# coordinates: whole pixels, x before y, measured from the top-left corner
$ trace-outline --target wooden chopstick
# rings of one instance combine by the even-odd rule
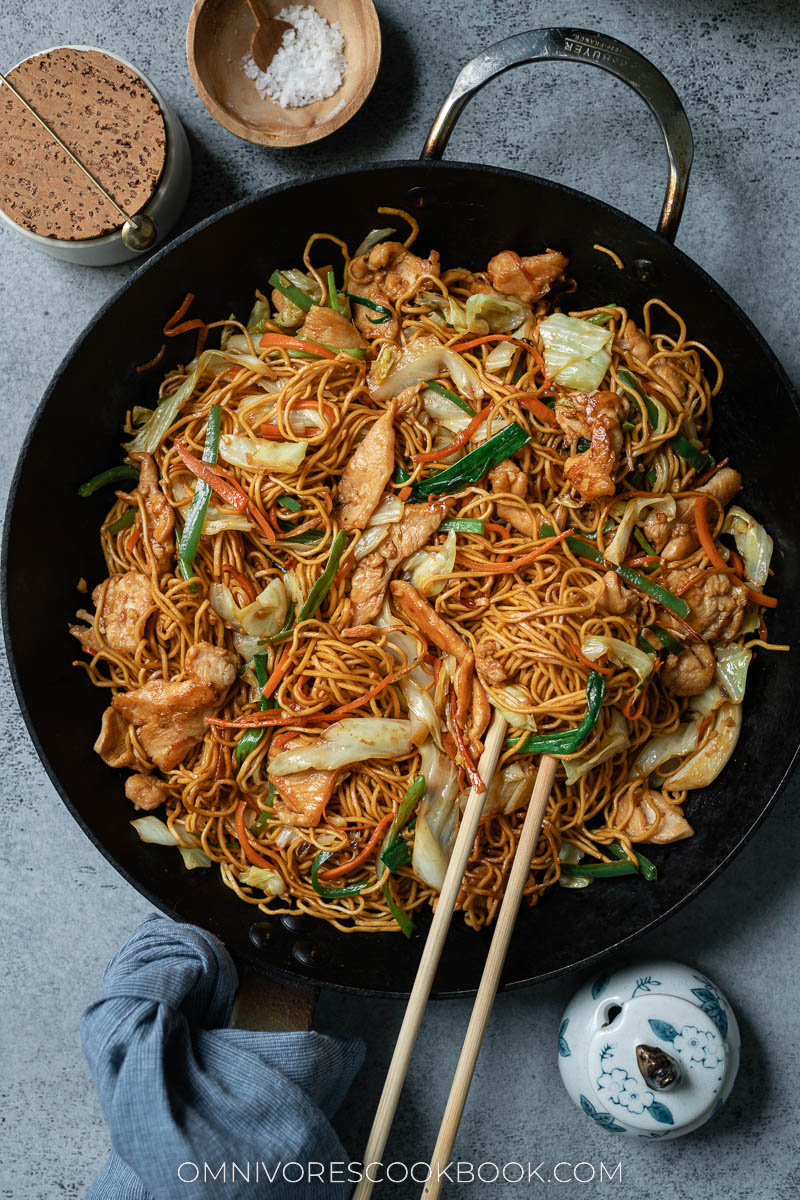
[[[364,1171],[351,1200],[367,1200],[375,1184],[368,1177],[370,1164],[380,1164],[448,931],[468,860],[473,846],[488,789],[502,749],[508,724],[500,713],[495,713],[478,766],[478,772],[486,788],[481,793],[471,789],[416,975],[363,1158]]]
[[[543,820],[559,760],[549,756],[543,756],[541,760],[484,969],[432,1157],[430,1174],[421,1194],[422,1200],[433,1200],[440,1195],[442,1184],[442,1171],[449,1161],[502,971]]]

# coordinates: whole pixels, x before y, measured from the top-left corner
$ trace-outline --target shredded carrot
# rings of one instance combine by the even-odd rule
[[[164,355],[166,350],[166,343],[163,343],[160,349],[154,357],[147,362],[136,367],[137,373],[142,373],[159,364]]]
[[[777,598],[770,596],[748,587],[747,590],[749,598],[757,604],[769,608],[776,608],[778,604]]]
[[[175,326],[185,315],[195,298],[193,293],[189,292],[179,307],[167,321],[163,327],[163,333],[168,336]]]
[[[268,542],[273,543],[276,539],[275,532],[265,516],[254,501],[248,499],[247,510],[259,526],[264,534]]]
[[[694,517],[700,545],[711,563],[715,566],[724,570],[729,566],[722,557],[715,544],[708,525],[707,516],[707,508],[710,497],[706,495],[696,497],[694,505]]]
[[[226,773],[226,767],[225,748],[221,743],[218,748],[217,759],[214,776],[215,780],[218,780],[224,778]]]
[[[651,672],[638,694],[638,699],[635,695],[630,697],[623,707],[622,711],[626,718],[632,721],[637,720],[642,714],[644,707],[647,690],[652,680],[662,666],[662,660],[660,655],[658,655],[654,664]]]
[[[744,578],[744,565],[743,561],[736,551],[730,550],[729,553],[729,563],[733,568],[735,572],[740,579]]]
[[[544,371],[546,370],[544,362],[536,349],[527,341],[505,334],[498,333],[480,336],[465,343],[450,345],[449,349],[460,353],[486,343],[502,341],[511,343],[523,349],[533,357]]]
[[[410,497],[412,490],[410,486],[404,486],[398,494],[400,500],[404,502]]]
[[[558,424],[554,411],[538,398],[532,395],[526,395],[517,397],[521,406],[531,413],[547,423],[554,425]]]
[[[227,565],[223,566],[223,573],[227,572],[230,576],[234,578],[242,589],[251,604],[256,601],[256,593],[252,583],[244,574]]]
[[[242,800],[237,807],[235,818],[235,825],[238,839],[248,861],[257,866],[265,868],[272,868],[273,864],[258,853],[251,844],[244,819],[244,815],[247,804],[247,800]]]
[[[296,349],[322,358],[335,359],[337,354],[326,347],[316,343],[273,332],[265,332],[260,339],[260,347],[274,347],[286,349]]]
[[[140,538],[142,530],[140,517],[138,515],[133,528],[126,542],[126,552],[131,553],[137,545]]]
[[[485,791],[485,786],[471,756],[463,734],[456,720],[456,700],[454,691],[451,687],[449,692],[448,705],[450,724],[453,733],[462,759],[463,764],[470,782],[476,792],[481,793]]]
[[[656,555],[643,555],[625,560],[624,565],[631,567],[648,566],[661,561],[660,556]]]
[[[228,504],[240,512],[244,512],[248,506],[248,497],[237,485],[224,478],[216,468],[192,455],[180,442],[176,441],[175,448],[183,462],[190,472],[210,486]]]
[[[442,447],[413,455],[414,461],[424,463],[445,459],[463,447],[477,431],[486,420],[492,411],[492,405],[486,405],[451,442]]]
[[[349,860],[343,864],[320,873],[319,878],[328,879],[338,877],[348,873],[367,859],[377,844],[384,829],[390,824],[394,817],[394,813],[389,813],[378,822],[364,847]]]
[[[704,485],[729,463],[729,459],[727,456],[702,475],[697,477],[693,486],[698,487]]]
[[[503,563],[489,564],[480,564],[480,574],[501,574],[516,571],[530,564],[563,540],[574,533],[574,528],[569,529],[553,537],[523,556]],[[464,559],[472,564],[476,560]]]
[[[568,638],[567,641],[581,663],[590,669],[604,675],[609,675],[613,674],[614,668],[610,666],[602,667],[596,661],[588,659],[582,652],[577,643]]]
[[[264,699],[269,699],[275,691],[283,676],[285,664],[289,655],[290,647],[287,646],[277,660],[273,669],[264,686],[261,690],[261,694]]]
[[[208,334],[208,328],[205,322],[199,318],[194,318],[183,322],[181,318],[186,314],[194,299],[194,293],[188,293],[178,309],[168,320],[163,327],[162,333],[168,337],[173,337],[196,328],[198,334],[195,352],[195,357],[199,356],[205,344]]]

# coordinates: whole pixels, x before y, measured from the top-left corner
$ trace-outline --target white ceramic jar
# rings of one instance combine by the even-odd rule
[[[732,1089],[739,1065],[740,1040],[737,1022],[725,997],[712,982],[693,968],[678,963],[661,961],[636,964],[600,974],[580,988],[564,1012],[558,1036],[558,1063],[562,1079],[571,1098],[584,1113],[608,1131],[643,1138],[677,1138],[697,1128],[718,1112]]]
[[[103,49],[84,46],[67,46],[36,52],[35,59],[56,49],[67,49],[85,52],[93,51],[121,63],[137,76],[152,95],[163,117],[166,135],[166,152],[164,166],[154,193],[142,211],[156,223],[157,235],[148,252],[163,242],[185,206],[191,182],[191,156],[185,132],[177,116],[155,85],[126,58]],[[143,252],[130,249],[122,240],[120,229],[95,237],[71,240],[44,236],[22,226],[0,207],[0,218],[35,246],[52,257],[89,266],[104,266],[142,258]]]

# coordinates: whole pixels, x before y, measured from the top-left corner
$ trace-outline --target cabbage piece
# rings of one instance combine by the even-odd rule
[[[266,297],[259,293],[257,295],[246,323],[246,329],[252,334],[260,335],[265,331],[267,323],[270,321],[270,304]]]
[[[210,536],[229,530],[248,532],[252,527],[252,522],[243,514],[238,512],[224,513],[209,502],[203,526],[203,535]],[[193,496],[193,490],[186,487],[181,479],[176,479],[173,488],[174,493],[184,517]]]
[[[365,237],[354,252],[352,257],[356,258],[369,252],[374,246],[388,238],[397,231],[393,228],[384,228],[382,229],[372,229]]]
[[[467,299],[465,307],[466,325],[470,331],[481,334],[486,333],[508,332],[517,329],[530,317],[530,309],[520,301],[504,296],[493,294],[478,293],[472,295]]]
[[[670,519],[674,518],[676,513],[676,502],[673,496],[655,496],[630,499],[625,505],[621,521],[615,532],[612,540],[604,553],[606,558],[617,565],[622,563],[626,552],[629,540],[635,525],[642,525],[650,512],[662,512]],[[612,515],[617,515],[614,504],[611,509]]]
[[[411,676],[407,674],[397,682],[407,705],[412,726],[412,741],[418,745],[431,737],[438,749],[443,750],[441,738],[441,724],[430,693],[418,684]]]
[[[630,740],[628,724],[623,715],[618,709],[612,708],[610,716],[610,726],[602,737],[590,756],[564,760],[563,764],[568,785],[573,785],[590,770],[606,761],[629,746]]]
[[[747,581],[757,590],[762,590],[767,581],[770,562],[773,550],[773,540],[762,525],[743,509],[738,506],[731,506],[728,510],[722,528],[722,533],[731,533],[744,563]]]
[[[225,434],[220,437],[219,454],[223,461],[231,465],[250,470],[266,470],[279,473],[296,471],[304,460],[309,443],[303,439],[293,442],[279,442],[262,439],[250,439],[244,436]]]
[[[716,677],[728,699],[735,703],[741,703],[744,697],[748,667],[752,658],[752,651],[741,647],[735,644],[717,646],[715,650],[716,663]]]
[[[696,748],[700,721],[697,720],[689,723],[681,724],[677,730],[669,734],[658,735],[650,739],[640,750],[630,769],[630,777],[648,777],[658,768],[673,759],[684,756]]]
[[[385,525],[381,526],[368,527],[359,537],[354,554],[354,559],[358,561],[377,548],[389,535],[389,527]]]
[[[372,513],[367,523],[367,527],[388,525],[399,521],[403,516],[405,505],[397,495],[389,494],[384,497]]]
[[[211,861],[204,851],[198,847],[186,847],[178,844],[178,849],[180,853],[185,867],[189,870],[208,867],[212,865]]]
[[[310,297],[314,304],[318,304],[323,297],[314,277],[298,269],[290,268],[278,271],[288,282]],[[283,305],[274,317],[275,323],[284,328],[292,328],[302,324],[307,314],[304,310],[283,296]]]
[[[593,635],[584,639],[581,649],[584,656],[591,661],[599,659],[605,651],[619,666],[632,668],[636,673],[640,686],[646,682],[652,671],[653,659],[651,655],[635,646],[614,637]]]
[[[479,400],[483,394],[478,375],[459,354],[443,346],[434,337],[424,336],[416,339],[403,349],[397,365],[393,365],[381,383],[381,373],[372,367],[368,379],[368,385],[374,398],[380,400],[390,399],[406,389],[444,374],[449,374],[458,392],[471,401]]]
[[[213,583],[209,586],[209,602],[213,610],[229,625],[237,631],[262,640],[274,635],[282,628],[288,611],[289,599],[282,579],[275,577],[259,595],[254,602],[241,609],[237,604],[230,589],[225,584]]]
[[[345,718],[331,725],[313,743],[281,752],[269,763],[268,773],[273,776],[290,775],[306,770],[332,770],[366,760],[400,758],[410,754],[412,746],[410,721],[385,718],[363,717],[359,718]]]
[[[417,810],[412,859],[412,869],[417,878],[437,891],[441,890],[455,840],[459,817],[458,792],[458,773],[453,763],[430,741],[421,746],[421,770],[426,782],[425,792]]]
[[[535,781],[538,767],[529,763],[525,766],[519,762],[510,764],[501,771],[496,771],[488,788],[482,812],[483,818],[499,811],[507,815],[525,806],[529,802]],[[462,799],[465,805],[467,798],[466,794]]]
[[[664,779],[663,790],[691,790],[709,786],[725,767],[737,744],[742,724],[741,705],[726,701],[716,709],[713,727],[704,744],[696,753],[686,760],[671,774]]]
[[[166,846],[177,847],[180,852],[185,866],[189,870],[201,867],[207,867],[211,865],[211,861],[201,848],[183,845],[176,834],[159,818],[149,815],[131,822],[141,840],[146,843]]]
[[[387,642],[400,651],[404,659],[408,663],[412,662],[419,656],[421,644],[419,637],[414,635],[412,629],[405,625],[402,619],[394,617],[389,607],[388,599],[385,598],[379,615],[375,618],[374,623],[378,628],[386,629],[391,626],[393,630],[387,634]],[[411,678],[422,688],[427,688],[432,678],[432,673],[421,664],[403,678]],[[406,628],[409,632],[401,632],[398,627]]]
[[[447,306],[442,311],[442,315],[445,322],[450,326],[460,332],[464,332],[471,328],[469,324],[467,314],[464,306],[457,301],[454,297],[449,296]],[[487,329],[481,329],[480,332],[487,332]]]
[[[563,842],[559,852],[559,861],[573,865],[578,865],[583,857],[583,851],[573,843]],[[569,889],[580,889],[591,885],[594,881],[592,877],[567,874],[561,874],[559,878],[559,886]]]
[[[239,874],[239,883],[257,888],[272,896],[284,895],[286,890],[282,876],[275,869],[252,866]]]
[[[425,389],[422,394],[422,399],[424,410],[436,423],[452,433],[459,433],[469,424],[472,418],[446,397],[430,389]]]
[[[539,323],[539,331],[545,346],[544,358],[548,376],[560,385],[588,392],[596,390],[602,382],[611,360],[609,348],[613,332],[587,321],[556,312]]]
[[[419,593],[427,597],[437,596],[447,584],[447,578],[435,578],[440,575],[448,576],[454,570],[457,544],[455,531],[450,530],[443,545],[435,548],[421,549],[405,559],[402,564],[402,570]]]
[[[504,716],[509,726],[513,728],[532,732],[536,732],[536,722],[530,711],[524,711],[531,708],[532,698],[529,692],[521,685],[511,684],[507,684],[499,686],[486,686],[487,695],[493,707]]]
[[[242,356],[216,350],[206,350],[188,366],[188,376],[175,391],[161,401],[131,442],[124,447],[130,452],[154,453],[158,447],[186,401],[191,397],[200,380],[206,376],[214,377],[231,365],[236,365]],[[259,369],[264,370],[264,365],[257,357],[254,361]]]

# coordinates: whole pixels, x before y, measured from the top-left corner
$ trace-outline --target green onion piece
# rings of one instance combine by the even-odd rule
[[[651,428],[656,428],[658,423],[658,410],[653,402],[642,389],[629,371],[619,368],[617,375],[625,390],[629,396],[641,398],[647,411],[648,422]]]
[[[269,283],[285,297],[302,310],[308,312],[314,303],[311,297],[295,286],[288,282],[279,271],[275,271],[269,279]]]
[[[348,543],[347,534],[343,531],[339,531],[333,541],[327,563],[322,573],[310,590],[308,595],[297,616],[297,625],[309,619],[317,612],[331,587],[337,572],[340,560]]]
[[[278,497],[277,503],[288,510],[293,512],[297,512],[301,510],[302,505],[295,497],[288,495],[283,495]]]
[[[646,472],[645,477],[646,482],[652,487],[655,483],[657,477],[655,469],[651,469]]]
[[[601,312],[584,319],[589,323],[596,325],[604,325],[613,319],[614,314],[607,312]],[[616,308],[616,305],[609,305],[608,307]]]
[[[475,410],[458,394],[446,388],[434,380],[426,381],[426,386],[441,396],[449,400],[469,416],[474,417],[476,414]]]
[[[371,300],[345,291],[343,294],[352,301],[382,314],[377,319],[368,318],[369,322],[375,325],[384,323],[392,318],[392,311],[387,307]]]
[[[642,531],[638,526],[634,526],[634,536],[639,545],[647,555],[656,556],[657,552],[645,536]]]
[[[249,832],[258,834],[262,833],[271,816],[269,809],[263,809],[259,815],[249,828]]]
[[[331,308],[338,313],[342,313],[342,307],[338,297],[333,270],[329,270],[327,274],[327,282],[329,303]]]
[[[287,614],[282,627],[276,634],[267,637],[266,641],[272,644],[277,644],[287,639],[294,625],[294,615],[295,607],[294,602],[291,602],[287,611]],[[259,686],[263,687],[263,683]]]
[[[656,865],[648,858],[637,850],[635,853],[638,860],[638,869],[644,878],[651,882],[657,880],[658,876],[658,871]],[[617,859],[629,861],[624,847],[618,841],[614,841],[606,847]]]
[[[479,519],[465,518],[446,518],[439,527],[441,531],[447,532],[451,531],[466,533],[484,534],[484,521]]]
[[[591,441],[584,437],[579,437],[577,444],[577,450],[579,453],[583,453],[590,449],[591,445]]]
[[[389,871],[393,873],[410,863],[412,858],[410,849],[406,841],[401,837],[396,837],[380,855],[380,860]]]
[[[507,745],[515,746],[518,753],[545,753],[558,756],[575,752],[588,734],[597,724],[605,693],[606,679],[598,672],[592,671],[588,678],[586,688],[587,711],[579,726],[568,730],[539,735],[533,734],[521,739],[508,739]]]
[[[211,494],[210,484],[198,479],[178,546],[179,572],[185,580],[191,579],[194,573],[193,566],[199,543]],[[221,410],[220,405],[214,404],[209,411],[206,436],[202,460],[212,465],[217,463],[220,434]],[[192,583],[192,590],[197,591],[197,585]]]
[[[651,654],[655,654],[658,652],[658,648],[650,643],[650,642],[644,635],[644,630],[639,630],[637,634],[637,646],[646,653]]]
[[[683,648],[680,642],[659,624],[653,624],[640,631],[639,636],[646,633],[650,633],[654,635],[665,649],[670,653],[677,654],[681,652]],[[651,649],[655,652],[658,648],[649,643],[641,642],[642,648]]]
[[[481,479],[493,468],[519,450],[530,441],[531,435],[515,422],[508,425],[449,467],[413,485],[413,499],[426,499],[433,495],[452,494]]]
[[[311,877],[312,886],[316,893],[325,899],[335,899],[342,898],[360,893],[371,882],[367,878],[339,888],[329,888],[319,881],[318,875],[320,867],[331,857],[332,851],[319,851],[312,864]]]
[[[139,479],[139,470],[133,466],[122,464],[107,469],[80,486],[77,493],[82,497],[87,497],[103,487],[110,484],[127,480]]]
[[[393,899],[390,892],[388,881],[382,883],[382,890],[389,910],[405,936],[410,938],[415,929],[414,923],[408,915]]]
[[[133,524],[138,513],[138,508],[130,508],[118,518],[108,526],[108,532],[115,535]]]
[[[581,863],[575,864],[561,863],[561,873],[572,876],[580,876],[592,878],[602,878],[633,875],[640,873],[637,868],[631,861]]]
[[[265,802],[266,808],[272,809],[274,803],[274,799],[277,793],[277,790],[274,783],[270,781]]]
[[[715,465],[715,460],[711,454],[699,449],[687,439],[678,433],[667,443],[674,453],[689,463],[700,474]]]
[[[288,357],[302,359],[319,359],[319,355],[304,351],[291,348],[286,350]],[[273,347],[270,349],[278,349],[278,347]]]
[[[624,565],[618,565],[608,561],[596,547],[582,537],[571,536],[566,539],[566,543],[575,555],[589,559],[618,574],[623,580],[647,595],[682,619],[689,615],[689,605],[682,597],[678,597],[661,585],[650,580],[642,573]],[[555,536],[553,526],[545,523],[540,528],[540,536],[545,537]]]
[[[386,844],[390,845],[397,838],[411,818],[417,805],[424,795],[426,786],[425,775],[419,775],[410,786],[400,803],[387,835]]]
[[[254,728],[245,731],[236,743],[235,752],[235,757],[237,768],[241,766],[244,761],[260,742],[266,730]],[[260,695],[261,691],[266,684],[268,676],[266,654],[255,654],[253,660],[254,668],[258,683],[259,695],[259,706],[262,712],[271,707],[271,702]]]
[[[292,545],[314,545],[321,541],[324,537],[324,532],[320,530],[306,530],[290,538],[282,538],[280,542],[281,546]]]
[[[410,479],[410,475],[402,465],[398,464],[394,473],[393,482],[401,485],[405,483]]]

